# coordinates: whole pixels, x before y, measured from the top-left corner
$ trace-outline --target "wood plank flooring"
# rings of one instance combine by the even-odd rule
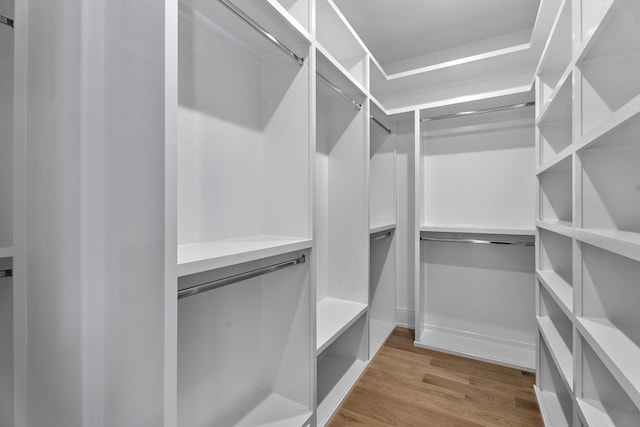
[[[329,424],[331,427],[354,426],[380,427],[399,426],[431,426],[446,427],[451,426],[480,427],[512,426],[516,427],[543,426],[533,387],[536,375],[530,373],[425,349],[414,347],[414,331],[397,327],[372,361],[366,371]]]

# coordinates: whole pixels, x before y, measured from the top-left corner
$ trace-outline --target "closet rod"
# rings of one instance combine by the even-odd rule
[[[298,65],[303,66],[304,64],[304,58],[300,57],[255,21],[235,5],[227,0],[217,0],[228,9],[247,23],[259,33],[270,41],[295,61]]]
[[[14,28],[14,20],[9,18],[2,15],[0,15],[0,24],[3,24],[8,26],[12,28]]]
[[[12,269],[8,269],[6,270],[0,270],[0,278],[11,277],[13,276],[13,271]]]
[[[479,110],[469,111],[462,112],[439,116],[432,117],[428,118],[421,118],[421,122],[433,121],[437,120],[453,118],[474,115],[478,115],[502,111],[512,110],[534,106],[536,102],[528,102],[522,103],[509,105],[501,107],[491,108]]]
[[[498,245],[502,245],[525,246],[535,246],[535,243],[530,241],[501,240],[494,240],[472,239],[450,238],[426,237],[420,237],[420,241],[431,241],[442,242],[463,243],[483,244]]]
[[[353,105],[356,109],[361,110],[363,105],[353,99],[343,91],[332,83],[332,82],[322,75],[321,73],[317,72],[317,75],[324,84],[334,91],[344,99]]]
[[[215,280],[180,290],[177,293],[178,299],[187,297],[198,294],[224,286],[255,277],[280,270],[295,265],[305,263],[306,260],[305,255],[302,255],[295,259],[279,263],[238,274]]]
[[[372,120],[377,124],[383,129],[385,130],[387,134],[391,134],[391,129],[386,127],[384,124],[374,117],[372,116],[370,116],[371,121]]]
[[[392,229],[388,231],[376,234],[372,234],[370,237],[371,242],[372,241],[381,240],[391,236],[393,233]]]

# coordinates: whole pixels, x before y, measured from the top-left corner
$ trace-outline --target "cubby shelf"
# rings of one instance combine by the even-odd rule
[[[573,227],[571,221],[551,220],[536,220],[536,226],[542,229],[568,237],[572,237],[574,233],[573,232]]]
[[[563,334],[568,334],[571,338],[572,334],[572,324],[568,321],[552,320],[551,318],[538,316],[537,318],[538,324],[541,334],[545,341],[550,351],[551,356],[556,364],[561,374],[566,386],[569,390],[573,390],[573,358],[571,349],[567,346],[565,341],[562,337]]]
[[[552,270],[537,270],[536,274],[538,279],[543,285],[554,299],[558,305],[569,318],[572,318],[573,310],[573,289],[569,282],[568,282],[559,274]]]
[[[536,120],[537,127],[547,123],[561,122],[570,123],[571,119],[571,105],[572,99],[571,82],[572,71],[570,66],[563,74],[561,78],[544,105],[541,107],[540,112]]]
[[[640,262],[640,233],[615,230],[613,229],[586,229],[576,228],[574,231],[574,237],[582,242],[597,246],[620,255],[630,258]]]
[[[632,411],[624,410],[619,410],[612,414],[600,401],[591,399],[581,398],[576,399],[578,411],[583,422],[586,427],[634,427],[638,425],[638,415]]]
[[[295,28],[307,39],[311,42],[312,38],[310,31],[310,27],[309,23],[310,17],[310,0],[265,0],[276,10]]]
[[[536,175],[540,176],[540,175],[551,172],[560,168],[567,162],[567,160],[571,161],[571,157],[574,151],[573,147],[570,146],[570,140],[569,145],[561,151],[540,165],[536,172]]]
[[[261,259],[286,253],[310,248],[313,243],[311,239],[296,239],[279,236],[252,236],[238,239],[181,245],[178,248],[178,277],[202,272],[242,263]]]
[[[343,374],[337,379],[332,378],[328,375],[318,374],[318,396],[317,417],[319,426],[324,426],[329,420],[332,415],[346,397],[353,384],[355,384],[364,371],[367,365],[366,361],[345,357],[335,354],[327,354],[321,356],[318,361],[318,373],[333,372],[339,372]]]
[[[381,233],[387,231],[395,230],[396,228],[396,224],[389,224],[385,225],[381,225],[372,227],[370,227],[369,232],[370,234],[374,234]]]
[[[358,320],[367,310],[368,305],[360,303],[328,297],[317,303],[316,314],[317,318],[316,347],[317,353],[320,354],[338,338],[341,334]]]
[[[630,324],[625,333],[616,325],[607,320],[578,317],[575,325],[584,339],[594,351],[635,404],[640,407],[640,363],[640,346],[636,343],[640,341],[640,334],[632,338],[626,335],[638,327]]]
[[[455,233],[486,234],[507,235],[530,236],[535,235],[535,227],[531,226],[508,226],[478,225],[456,224],[448,224],[438,225],[424,224],[419,227],[419,232],[432,232]]]
[[[571,427],[571,423],[567,420],[557,394],[550,391],[542,391],[537,387],[534,388],[537,396],[537,400],[543,417],[545,426],[562,427]]]

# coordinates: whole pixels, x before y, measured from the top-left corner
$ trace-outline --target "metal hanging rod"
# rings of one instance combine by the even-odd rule
[[[279,263],[242,273],[215,280],[180,290],[177,293],[178,300],[179,299],[187,297],[205,292],[224,286],[273,272],[295,265],[305,263],[306,259],[305,255],[302,255],[295,259]]]
[[[530,241],[501,240],[495,240],[473,239],[449,238],[427,237],[420,237],[421,241],[449,242],[456,243],[469,243],[478,244],[501,245],[524,246],[535,246],[535,243]]]
[[[536,102],[528,102],[522,103],[509,105],[501,107],[492,108],[479,110],[469,111],[462,112],[439,116],[427,118],[421,118],[421,122],[433,121],[438,120],[460,117],[485,114],[495,112],[503,111],[512,110],[534,106]]]
[[[7,269],[5,270],[0,270],[0,278],[11,277],[13,277],[13,270],[11,269]]]
[[[391,129],[387,127],[381,122],[373,116],[370,116],[370,119],[373,121],[383,129],[385,130],[387,134],[391,134]]]
[[[381,240],[386,238],[392,236],[393,232],[392,230],[389,230],[384,232],[373,234],[370,236],[370,240],[373,241]]]
[[[318,71],[316,74],[323,83],[343,98],[353,105],[356,109],[361,110],[363,105],[359,103],[335,85],[329,80],[320,73]]]
[[[14,28],[14,20],[9,18],[2,15],[0,15],[0,24],[3,24],[8,26],[12,28]]]
[[[299,56],[276,38],[235,5],[227,0],[217,0],[228,9],[247,23],[259,33],[265,37],[296,62],[299,66],[304,66],[304,58]]]

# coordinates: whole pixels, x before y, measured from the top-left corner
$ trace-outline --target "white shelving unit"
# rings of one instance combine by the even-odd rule
[[[370,122],[369,183],[369,222],[370,242],[369,287],[369,341],[370,357],[373,357],[384,343],[397,324],[396,313],[397,301],[397,291],[396,287],[397,269],[396,209],[397,204],[396,163],[396,132],[394,123],[372,99],[370,105],[371,118]]]
[[[496,108],[532,101],[532,94],[524,92],[515,95],[422,111],[415,126],[421,130],[416,140],[416,193],[417,213],[416,238],[424,239],[419,246],[416,299],[416,345],[528,370],[535,368],[534,249],[521,245],[475,244],[471,241],[484,242],[532,242],[535,231],[532,215],[534,188],[529,177],[534,170],[534,124],[532,108],[510,109],[483,114],[452,117],[457,111],[472,111]]]
[[[325,425],[361,374],[368,360],[368,326],[369,291],[368,280],[369,258],[369,198],[367,188],[369,177],[368,159],[369,121],[365,92],[327,56],[318,49],[317,54],[317,72],[324,77],[316,83],[316,122],[315,207],[316,312],[317,394],[317,425]]]
[[[14,148],[14,29],[8,25],[0,24],[0,98],[0,258],[0,272],[12,270],[13,266],[13,238]],[[0,403],[0,425],[12,426],[14,422],[13,394],[14,386],[14,303],[13,278],[0,273]],[[0,14],[14,20],[14,6],[13,1],[4,2],[0,10]]]
[[[538,112],[537,131],[539,199],[538,204],[538,290],[540,297],[539,310],[538,327],[541,333],[541,362],[538,367],[538,389],[549,388],[549,378],[557,376],[564,380],[564,388],[556,383],[550,390],[563,398],[556,399],[563,411],[548,403],[549,395],[538,395],[547,425],[602,426],[631,426],[640,423],[640,372],[636,364],[640,357],[640,338],[636,332],[640,324],[640,319],[633,303],[639,298],[637,280],[640,270],[640,222],[635,214],[640,208],[640,198],[634,186],[640,178],[637,166],[640,159],[640,146],[637,141],[640,86],[636,77],[640,71],[640,3],[631,1],[606,0],[598,1],[576,0],[560,12],[558,22],[565,29],[557,29],[573,36],[574,43],[568,51],[566,41],[560,43],[566,67],[555,87],[546,84],[544,75],[537,76],[538,100],[550,93],[548,106]],[[560,112],[561,131],[548,134],[545,123],[553,108]],[[570,21],[561,16],[568,9],[572,17]],[[571,87],[565,82],[573,79]]]

